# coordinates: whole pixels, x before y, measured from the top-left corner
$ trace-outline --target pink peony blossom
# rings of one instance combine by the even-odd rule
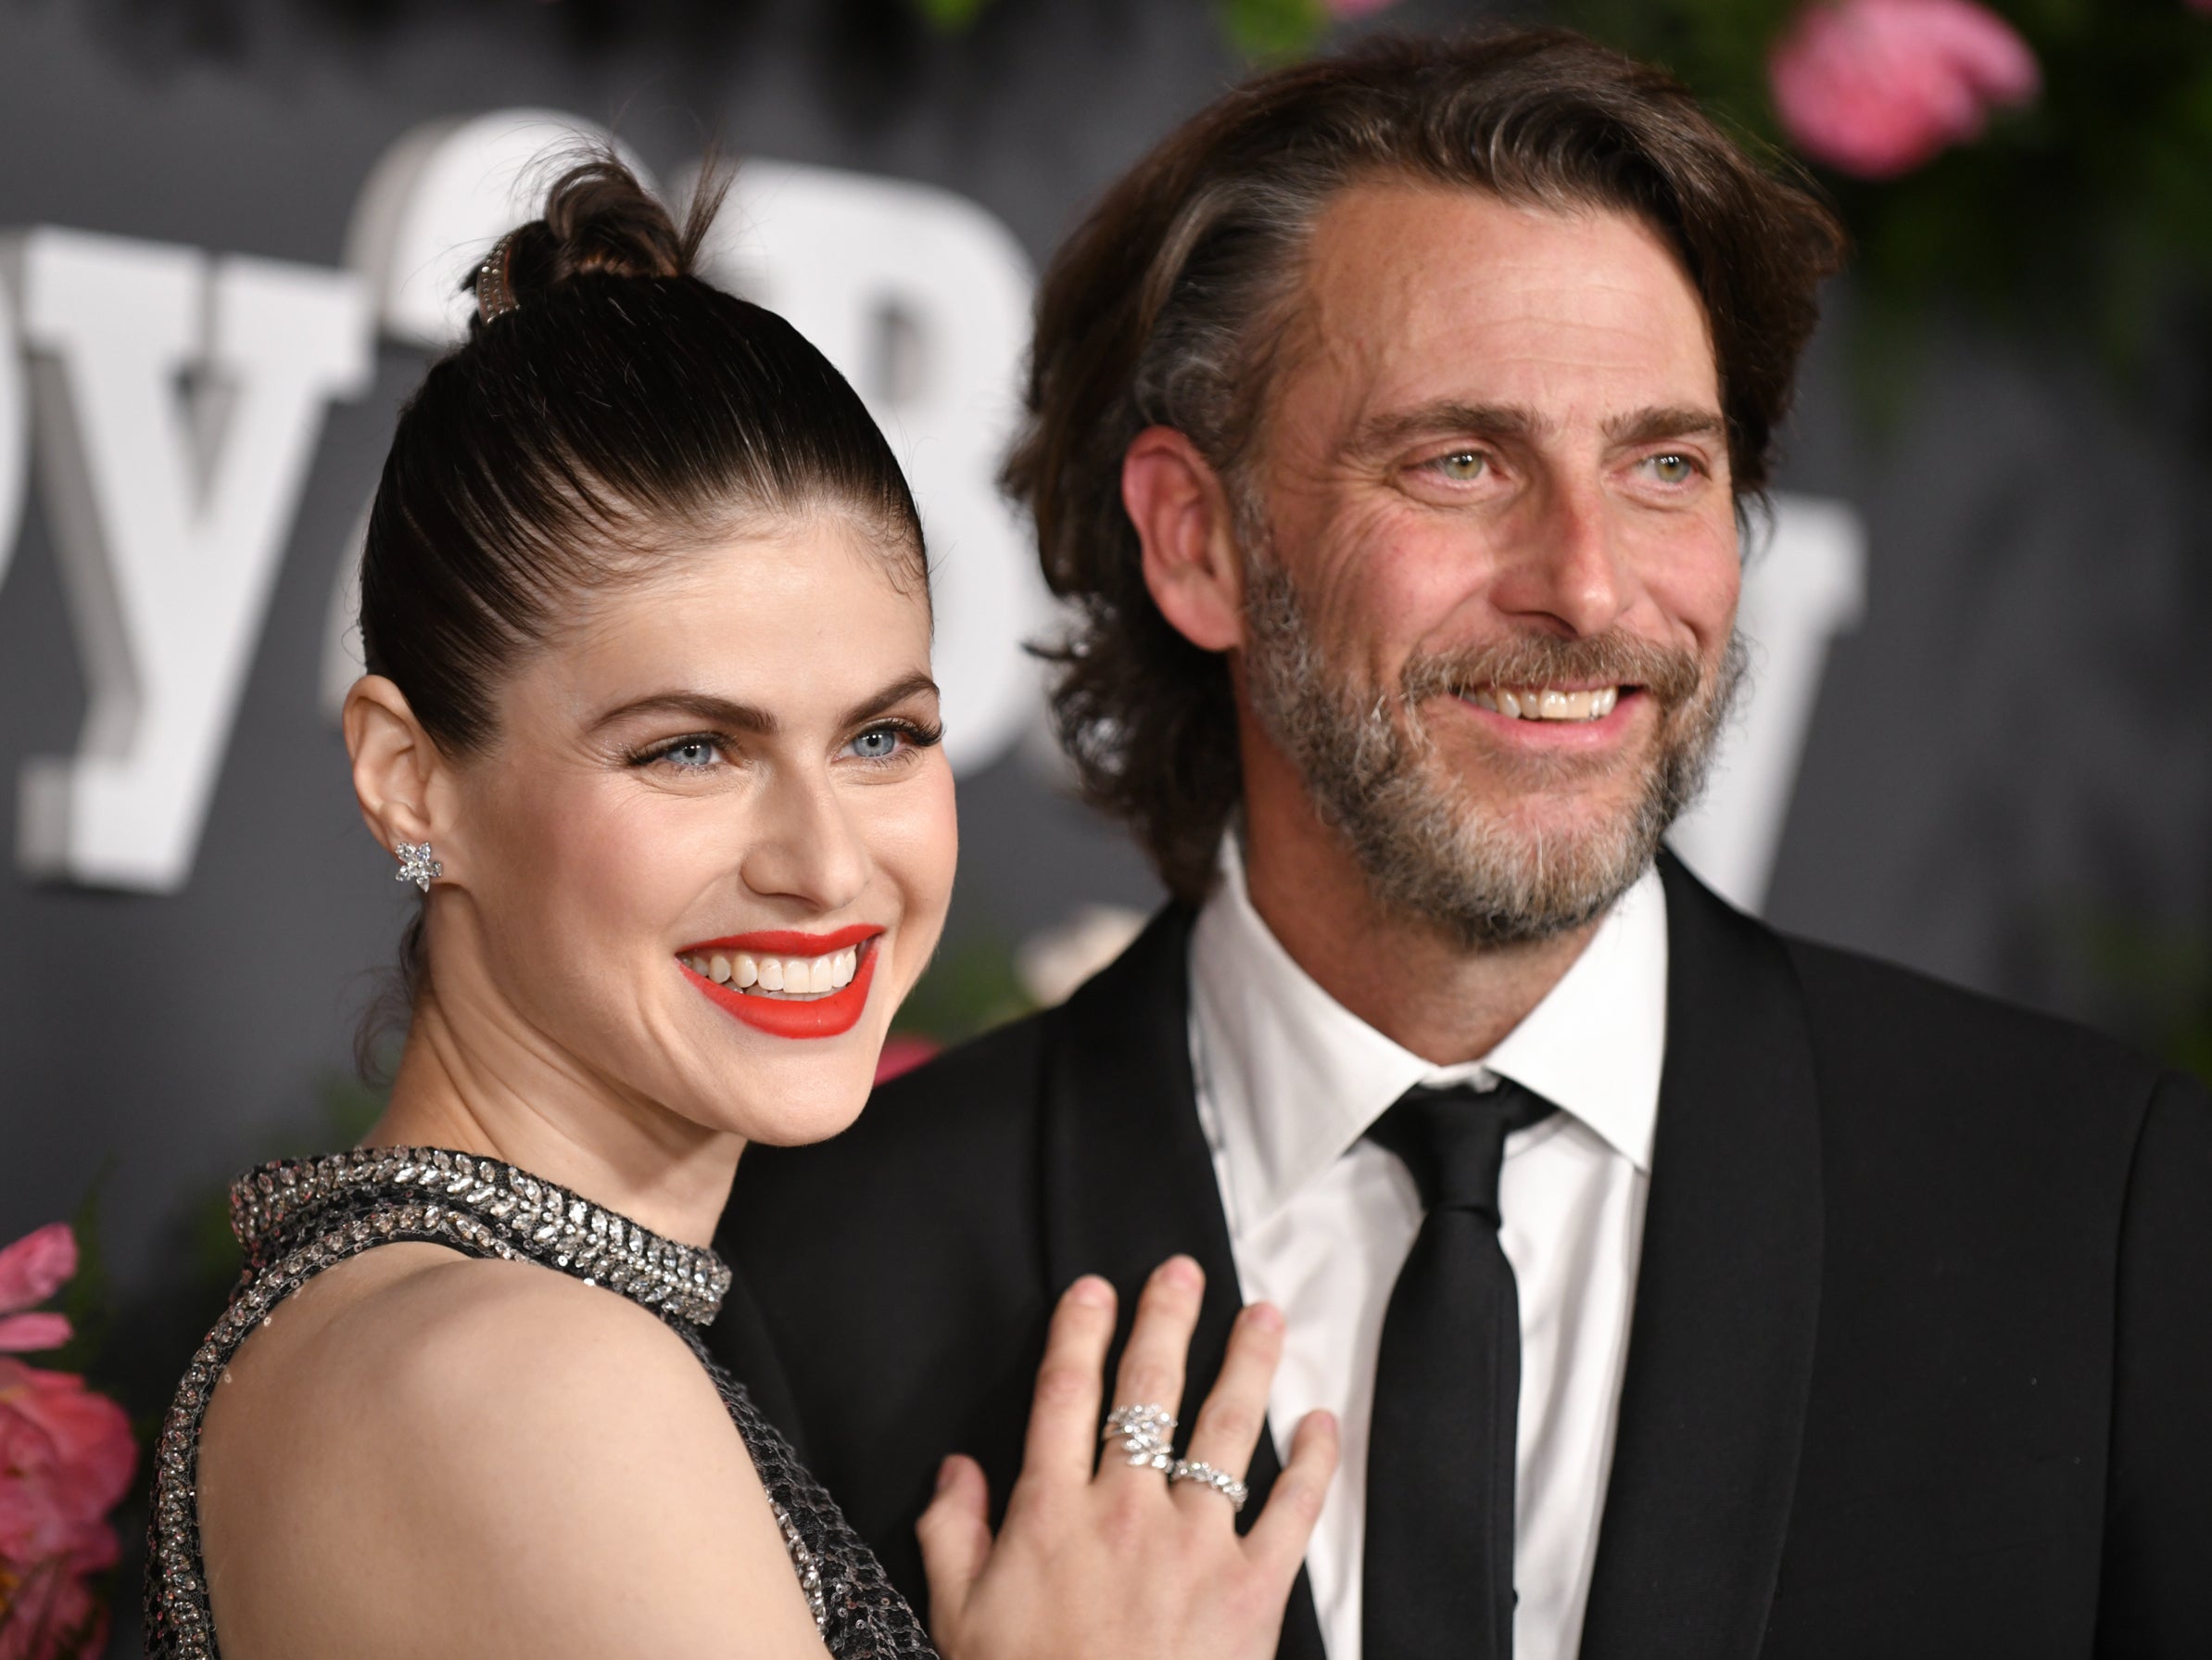
[[[89,1578],[117,1565],[120,1548],[107,1517],[129,1488],[137,1454],[128,1421],[116,1403],[85,1388],[82,1379],[0,1358],[0,1660],[46,1660],[98,1653],[104,1647],[107,1615]],[[69,1339],[70,1323],[58,1313],[22,1312],[52,1296],[78,1269],[78,1251],[71,1229],[59,1223],[44,1227],[0,1251],[0,1351],[52,1348]]]
[[[115,1565],[118,1543],[105,1518],[128,1491],[137,1457],[128,1420],[117,1403],[86,1388],[82,1378],[0,1359],[0,1560],[20,1571],[53,1559],[78,1572],[94,1572]]]
[[[47,1563],[19,1578],[0,1565],[0,1660],[86,1660],[105,1653],[107,1646],[107,1608],[87,1576],[65,1571],[60,1564]]]
[[[916,1034],[894,1033],[887,1038],[880,1053],[875,1075],[876,1083],[885,1083],[928,1061],[940,1052],[942,1046],[932,1040]]]
[[[1811,157],[1862,178],[1883,179],[1909,172],[1946,147],[1978,137],[1992,107],[2026,104],[2041,91],[2040,69],[2027,44],[2007,22],[1971,0],[1818,0],[1804,10],[1769,56],[1770,79],[1776,114],[1791,139]]]
[[[67,1224],[53,1223],[0,1250],[0,1352],[27,1352],[56,1348],[68,1341],[71,1331],[66,1316],[52,1312],[18,1312],[51,1297],[78,1269],[78,1252],[72,1231]]]
[[[78,1270],[78,1248],[70,1225],[58,1223],[41,1227],[0,1251],[0,1315],[33,1307],[53,1296]]]
[[[34,1352],[57,1348],[69,1341],[72,1330],[66,1316],[54,1312],[32,1312],[0,1318],[0,1352]]]

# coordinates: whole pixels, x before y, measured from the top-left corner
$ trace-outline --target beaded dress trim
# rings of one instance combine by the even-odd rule
[[[276,1307],[323,1270],[381,1244],[401,1241],[433,1242],[469,1255],[536,1262],[627,1297],[666,1320],[707,1369],[756,1467],[818,1629],[836,1660],[936,1660],[921,1625],[834,1503],[736,1381],[712,1358],[696,1328],[713,1320],[731,1282],[730,1271],[713,1251],[667,1239],[550,1182],[495,1160],[430,1148],[379,1148],[268,1164],[239,1177],[231,1189],[232,1222],[247,1263],[227,1310],[186,1369],[157,1447],[145,1599],[148,1660],[218,1660],[202,1563],[196,1505],[196,1457],[207,1406],[237,1347]]]

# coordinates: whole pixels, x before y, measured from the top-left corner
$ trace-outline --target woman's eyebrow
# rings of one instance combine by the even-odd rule
[[[912,696],[924,692],[935,695],[939,690],[934,680],[928,673],[917,670],[901,678],[850,707],[840,716],[840,726],[852,725],[881,713]]]
[[[600,714],[592,723],[591,730],[600,729],[622,720],[640,714],[678,714],[698,719],[703,723],[770,737],[780,729],[780,724],[773,713],[760,707],[698,691],[671,690],[632,700]]]
[[[781,730],[781,723],[773,712],[754,705],[695,691],[670,690],[630,700],[600,715],[590,728],[595,731],[635,716],[652,714],[678,714],[715,727],[773,737]],[[937,693],[937,685],[929,675],[919,670],[907,674],[857,702],[838,717],[839,726],[855,724],[921,692]]]

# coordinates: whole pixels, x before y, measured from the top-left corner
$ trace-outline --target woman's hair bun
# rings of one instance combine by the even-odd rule
[[[512,231],[492,256],[503,263],[504,294],[499,306],[486,309],[494,316],[508,304],[519,309],[585,274],[666,280],[692,275],[700,248],[720,201],[721,191],[702,186],[681,225],[610,149],[588,152],[560,173],[550,189],[542,217]],[[483,272],[472,280],[481,300],[487,298]]]

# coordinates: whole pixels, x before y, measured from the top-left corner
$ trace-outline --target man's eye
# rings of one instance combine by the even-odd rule
[[[1696,464],[1684,455],[1670,453],[1649,458],[1648,463],[1654,476],[1662,484],[1676,485],[1687,483],[1697,475]]]
[[[1487,469],[1487,458],[1483,452],[1472,450],[1453,451],[1438,458],[1431,464],[1441,475],[1455,482],[1470,482],[1480,478]]]

